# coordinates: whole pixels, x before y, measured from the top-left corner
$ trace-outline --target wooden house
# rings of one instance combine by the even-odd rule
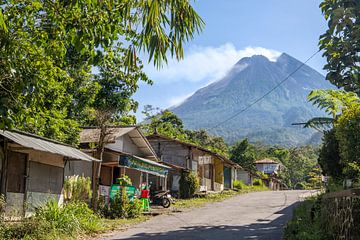
[[[71,146],[39,136],[14,130],[10,131],[4,130],[0,130],[0,194],[4,195],[7,201],[6,212],[9,215],[27,216],[50,199],[55,199],[61,204],[63,199],[64,168],[73,161],[86,162],[90,163],[98,160]]]
[[[139,189],[143,183],[150,184],[153,190],[159,190],[166,189],[167,178],[167,174],[171,167],[160,163],[155,153],[150,144],[137,126],[117,126],[107,128],[106,132],[106,136],[104,140],[105,146],[101,165],[100,178],[99,182],[100,184],[101,195],[107,196],[110,186],[117,183],[117,179],[125,174],[130,177],[133,186]],[[100,133],[100,128],[90,128],[84,128],[80,135],[81,148],[88,153],[92,153],[91,145],[98,144]],[[75,163],[72,167],[76,174],[85,173],[89,168],[84,169],[81,165],[77,167]]]
[[[231,189],[233,186],[233,181],[235,178],[235,171],[239,166],[225,157],[199,146],[164,136],[156,134],[147,137],[152,147],[155,151],[158,157],[162,162],[180,167],[181,168],[193,171],[197,174],[200,180],[200,191],[220,191],[224,189]],[[170,176],[173,184],[168,189],[176,190],[178,187],[179,176],[177,175]]]

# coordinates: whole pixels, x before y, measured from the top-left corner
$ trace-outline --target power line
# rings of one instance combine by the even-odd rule
[[[231,120],[240,114],[244,112],[248,109],[252,107],[254,105],[259,102],[275,90],[291,77],[294,74],[304,66],[309,61],[322,50],[319,50],[313,54],[304,62],[300,65],[292,72],[289,75],[276,85],[270,90],[262,96],[244,108],[237,112],[233,115],[221,122],[208,129],[209,130],[210,130],[214,129],[227,122]]]

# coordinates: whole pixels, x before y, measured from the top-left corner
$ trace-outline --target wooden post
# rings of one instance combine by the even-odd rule
[[[26,167],[26,172],[24,177],[25,177],[24,181],[25,181],[24,193],[23,206],[23,216],[26,217],[27,200],[28,184],[28,180],[30,172],[30,166],[29,159],[29,155],[26,156],[26,161],[25,165],[26,163],[25,169]],[[63,173],[64,175],[64,170]]]
[[[7,192],[7,181],[8,163],[8,141],[5,137],[4,139],[3,146],[4,156],[2,164],[2,173],[1,180],[0,193],[4,195],[5,199],[6,198]]]

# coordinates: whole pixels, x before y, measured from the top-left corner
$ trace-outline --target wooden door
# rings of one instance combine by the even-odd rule
[[[7,180],[8,178],[7,185],[7,192],[20,193],[24,193],[25,191],[26,177],[26,172],[27,154],[16,152],[11,152],[11,150],[8,154],[8,165]]]

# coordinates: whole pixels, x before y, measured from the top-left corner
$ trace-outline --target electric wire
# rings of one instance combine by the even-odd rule
[[[318,54],[321,50],[319,50],[313,54],[304,62],[300,65],[292,72],[285,78],[277,84],[271,89],[259,98],[244,108],[234,114],[228,118],[215,125],[210,128],[208,128],[208,130],[212,130],[231,120],[240,114],[244,112],[263,99],[274,91],[290,78],[290,77],[303,67],[309,61]]]

